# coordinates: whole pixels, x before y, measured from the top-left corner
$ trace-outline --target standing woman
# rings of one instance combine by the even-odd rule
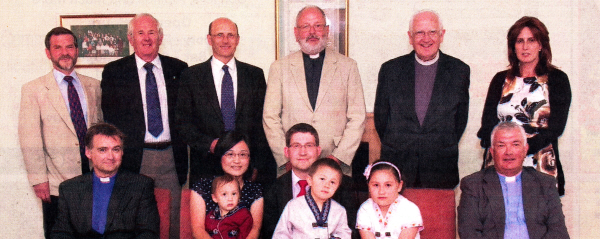
[[[551,64],[552,57],[548,29],[538,18],[525,16],[520,19],[509,29],[507,37],[509,69],[496,74],[492,80],[489,87],[482,117],[482,125],[477,135],[481,140],[481,146],[485,148],[483,167],[490,166],[493,162],[488,152],[490,145],[490,138],[493,127],[501,121],[511,121],[519,123],[524,127],[527,134],[529,147],[528,154],[523,165],[536,167],[540,171],[551,175],[557,178],[559,194],[564,196],[564,177],[558,151],[557,140],[564,130],[567,121],[571,98],[570,84],[566,74]]]

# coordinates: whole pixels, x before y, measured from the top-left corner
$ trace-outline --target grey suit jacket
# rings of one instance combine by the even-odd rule
[[[463,178],[460,185],[462,193],[458,210],[458,226],[460,238],[464,239],[477,238],[484,238],[488,239],[497,238],[502,239],[504,235],[505,223],[505,211],[503,195],[499,177],[493,167],[475,173]],[[523,198],[523,207],[528,231],[530,239],[549,238],[565,239],[569,237],[565,223],[561,204],[556,187],[556,180],[551,176],[541,173],[530,167],[524,167],[521,175]]]

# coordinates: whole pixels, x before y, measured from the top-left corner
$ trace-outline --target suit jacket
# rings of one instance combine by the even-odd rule
[[[210,147],[213,140],[222,136],[225,130],[219,102],[214,82],[211,66],[211,58],[206,61],[190,67],[181,74],[181,80],[175,116],[176,128],[179,132],[184,142],[190,146],[190,177],[196,178],[200,176],[207,177],[221,174],[217,171],[221,168],[220,159],[209,153]],[[235,60],[237,72],[237,88],[235,129],[251,138],[249,144],[253,164],[257,167],[261,176],[270,175],[269,181],[273,181],[276,177],[274,160],[271,154],[262,126],[262,114],[266,88],[265,78],[262,69],[246,63]]]
[[[285,132],[294,125],[298,123],[308,123],[317,129],[322,150],[321,157],[325,157],[331,154],[343,162],[342,169],[346,175],[351,175],[351,164],[364,132],[366,113],[362,86],[357,66],[355,61],[331,50],[327,49],[324,60],[317,99],[314,111],[308,97],[302,54],[301,50],[274,62],[271,66],[267,86],[263,117],[263,126],[271,149],[282,174],[282,166],[289,161],[284,157],[285,137]]]
[[[60,185],[59,212],[55,224],[52,229],[51,239],[63,238],[159,238],[159,216],[154,194],[154,184],[151,178],[121,170],[116,176],[107,211],[107,217],[104,237],[95,231],[92,227],[93,193],[93,172],[66,181]]]
[[[22,86],[18,129],[20,144],[30,184],[35,185],[49,181],[51,195],[59,196],[58,188],[60,183],[81,174],[81,158],[78,138],[68,109],[52,72],[53,71]],[[77,74],[84,90],[88,108],[86,125],[89,126],[102,120],[102,113],[100,107],[100,99],[101,93],[99,81],[81,74]]]
[[[284,209],[288,202],[293,199],[292,178],[292,172],[289,171],[278,178],[264,196],[264,208],[261,232],[261,238],[271,238]],[[344,175],[340,186],[332,198],[339,203],[345,208],[347,216],[348,224],[352,231],[353,238],[360,238],[358,231],[355,228],[357,211],[360,203],[352,185],[352,178]]]
[[[123,131],[127,136],[124,141],[125,147],[121,168],[137,173],[140,171],[146,128],[139,78],[134,54],[109,63],[105,67],[102,73],[102,107],[105,121],[113,124]],[[188,162],[187,149],[181,138],[175,128],[174,115],[177,97],[179,77],[181,72],[188,67],[186,63],[175,58],[159,55],[163,70],[167,93],[170,132],[176,169],[180,184],[184,184],[187,178]]]
[[[457,59],[440,52],[435,80],[431,98],[423,124],[419,123],[415,108],[415,55],[414,51],[409,54],[391,60],[383,64],[380,70],[375,102],[374,113],[375,126],[382,142],[381,159],[387,160],[397,165],[402,171],[406,187],[443,188],[453,188],[459,183],[458,160],[458,143],[464,131],[468,119],[470,72],[469,66]]]
[[[502,190],[498,174],[494,168],[489,168],[472,174],[462,179],[461,184],[461,197],[458,209],[458,228],[460,237],[465,239],[474,238],[504,238],[505,220],[505,210]],[[556,187],[556,180],[551,176],[541,173],[530,167],[524,167],[521,176],[523,199],[523,206],[526,223],[530,239],[549,238],[558,238],[565,239],[569,238],[563,215],[562,206]]]

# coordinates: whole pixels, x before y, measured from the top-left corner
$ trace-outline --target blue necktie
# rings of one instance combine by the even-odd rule
[[[82,108],[78,94],[73,84],[74,77],[70,76],[66,76],[63,78],[68,84],[68,96],[70,112],[70,116],[72,120],[77,136],[79,143],[81,161],[82,173],[86,173],[90,171],[89,167],[89,163],[85,154],[85,144],[84,140],[87,130],[87,128]]]
[[[224,65],[222,69],[224,70],[224,75],[222,80],[221,93],[221,107],[222,115],[225,126],[225,131],[230,131],[235,129],[235,105],[234,96],[233,83],[232,78],[228,70],[228,66]]]
[[[153,64],[148,62],[144,66],[147,72],[146,77],[146,97],[148,125],[148,130],[155,138],[163,132],[162,118],[161,114],[160,103],[157,86],[156,79],[154,74],[152,70]]]

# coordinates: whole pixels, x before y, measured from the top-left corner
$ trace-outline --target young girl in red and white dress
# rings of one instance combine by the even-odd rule
[[[383,161],[379,161],[367,167],[364,174],[367,179],[370,198],[360,206],[357,217],[357,223],[356,227],[359,231],[362,239],[386,239],[390,238],[411,239],[420,238],[419,232],[424,229],[420,211],[416,205],[398,193],[401,191],[403,183],[399,169],[394,165],[388,162]]]

